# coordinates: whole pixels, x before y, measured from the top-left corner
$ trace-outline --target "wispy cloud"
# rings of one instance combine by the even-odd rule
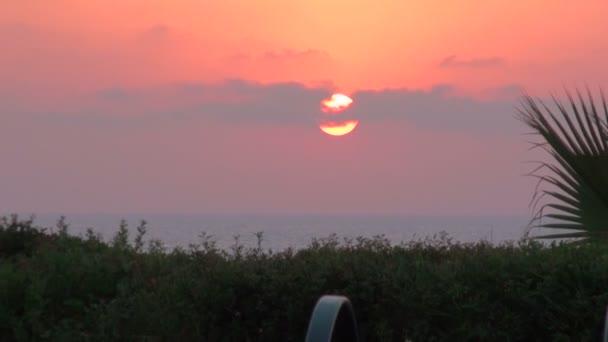
[[[170,28],[166,25],[162,24],[159,24],[152,26],[145,30],[140,33],[139,33],[138,37],[141,39],[161,39],[170,35]]]
[[[273,60],[298,59],[315,57],[328,58],[329,60],[330,56],[329,53],[325,51],[313,49],[309,49],[300,51],[296,50],[289,49],[285,49],[280,51],[268,51],[264,52],[263,57],[264,59]]]
[[[260,53],[239,52],[227,55],[225,60],[232,62],[257,61],[276,62],[293,61],[313,59],[320,59],[328,61],[331,61],[331,57],[328,51],[313,49],[299,50],[291,49],[283,49],[281,50],[268,50]]]
[[[438,67],[445,68],[483,68],[503,66],[506,62],[503,58],[495,56],[493,57],[466,59],[458,59],[456,55],[450,55],[441,60]]]

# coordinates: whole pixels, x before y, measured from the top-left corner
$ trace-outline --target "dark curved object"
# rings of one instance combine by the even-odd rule
[[[305,342],[358,342],[358,336],[356,320],[352,306],[348,298],[342,296],[326,295],[320,298],[315,306],[310,320]]]
[[[608,342],[608,307],[605,315],[604,324],[603,338],[602,341],[607,342]]]

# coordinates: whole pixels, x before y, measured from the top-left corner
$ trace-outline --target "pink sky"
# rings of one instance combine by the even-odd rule
[[[368,1],[282,1],[57,0],[44,2],[14,1],[4,6],[0,16],[0,212],[72,213],[91,212],[190,213],[327,213],[502,214],[527,215],[535,181],[523,176],[532,167],[522,162],[539,157],[527,151],[525,128],[514,119],[521,88],[539,96],[579,85],[602,86],[608,78],[608,2],[597,0],[569,1],[379,0],[373,4]],[[319,130],[315,121],[320,101],[335,91],[345,92],[354,99],[352,110],[361,123],[352,134],[330,138]]]

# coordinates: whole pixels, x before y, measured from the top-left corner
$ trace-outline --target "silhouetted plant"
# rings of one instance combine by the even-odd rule
[[[134,241],[134,248],[136,252],[140,252],[143,251],[144,243],[143,239],[147,231],[147,221],[143,220],[142,220],[137,228],[137,234]]]
[[[0,218],[0,257],[12,257],[21,254],[30,255],[43,240],[49,238],[49,236],[45,234],[45,229],[37,227],[33,224],[34,217],[21,221],[17,215],[11,215],[10,217],[4,216]]]
[[[122,219],[119,225],[119,229],[115,236],[113,237],[112,242],[112,246],[119,249],[127,249],[129,246],[129,239],[128,224],[126,220]]]
[[[601,106],[597,106],[588,88],[586,99],[577,89],[575,98],[567,91],[568,102],[567,106],[553,96],[556,109],[551,109],[544,103],[527,95],[523,99],[523,107],[518,111],[520,119],[545,141],[534,145],[545,150],[553,158],[554,163],[540,162],[540,166],[531,174],[539,179],[539,185],[533,198],[534,206],[546,195],[551,200],[538,208],[529,228],[539,227],[546,228],[569,229],[569,232],[544,235],[533,237],[545,239],[560,238],[608,239],[608,110],[603,92],[601,98]],[[551,219],[543,222],[542,218]]]
[[[369,341],[514,340],[596,340],[601,336],[608,284],[608,244],[589,244],[582,246],[563,244],[544,245],[535,241],[523,241],[494,246],[488,243],[462,244],[451,241],[446,235],[393,245],[383,236],[342,240],[335,235],[316,239],[303,249],[266,252],[262,249],[262,233],[256,234],[258,241],[253,247],[244,247],[237,241],[229,250],[220,250],[208,235],[202,233],[200,243],[185,250],[177,248],[167,253],[158,241],[145,251],[137,252],[135,247],[120,248],[111,241],[125,241],[127,227],[124,221],[121,229],[108,244],[91,231],[81,238],[45,232],[45,243],[34,245],[30,252],[0,258],[0,341],[27,340],[95,340],[264,341],[302,341],[315,302],[322,294],[343,294],[352,300],[363,337]],[[35,227],[32,222],[15,220],[13,226]],[[12,231],[0,230],[0,240]]]

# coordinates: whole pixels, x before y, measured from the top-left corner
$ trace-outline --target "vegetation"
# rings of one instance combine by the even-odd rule
[[[543,142],[535,145],[546,150],[554,160],[554,164],[543,162],[533,173],[545,187],[539,188],[534,197],[538,200],[545,194],[552,200],[539,208],[530,228],[537,227],[570,229],[570,232],[545,235],[537,238],[563,238],[604,239],[608,238],[608,110],[603,92],[601,106],[597,106],[589,89],[586,98],[578,90],[576,98],[567,92],[569,104],[564,105],[554,97],[556,109],[551,109],[541,101],[528,96],[524,96],[523,107],[519,112],[519,118],[543,138]],[[548,174],[538,174],[544,170],[549,170]],[[543,217],[552,221],[540,222]],[[544,213],[544,209],[548,209],[549,213]]]
[[[504,340],[600,340],[608,294],[608,245],[597,243],[576,246],[554,244],[548,247],[532,241],[493,246],[489,243],[457,244],[444,237],[392,246],[382,237],[341,241],[334,236],[312,241],[306,249],[271,252],[258,247],[246,249],[236,243],[230,251],[219,251],[208,236],[202,235],[200,244],[167,252],[159,241],[144,244],[145,221],[131,244],[125,222],[112,241],[104,243],[91,231],[83,237],[70,236],[63,220],[54,230],[38,228],[32,221],[12,217],[0,220],[0,341],[52,340],[223,341],[302,341],[315,302],[323,293],[343,294],[352,299],[362,333],[370,341]]]

